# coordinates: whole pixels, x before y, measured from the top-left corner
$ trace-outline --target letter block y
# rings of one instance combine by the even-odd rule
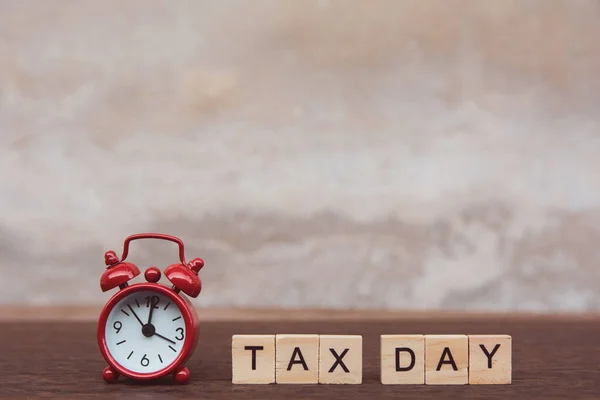
[[[512,339],[510,335],[469,335],[469,384],[511,384],[512,380]]]

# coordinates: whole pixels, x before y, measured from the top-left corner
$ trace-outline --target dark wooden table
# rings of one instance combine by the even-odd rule
[[[170,379],[144,384],[133,383],[120,379],[118,383],[109,385],[102,380],[101,372],[105,365],[97,346],[95,333],[96,325],[92,322],[0,322],[0,398],[121,398],[126,395],[132,398],[155,399],[185,398],[198,399],[293,399],[297,398],[346,399],[368,398],[444,399],[600,399],[600,319],[515,319],[507,316],[494,319],[414,319],[342,321],[272,321],[208,322],[203,324],[198,348],[188,365],[193,377],[187,386],[174,385]],[[513,336],[513,384],[481,386],[392,386],[380,384],[379,353],[379,334],[422,333],[428,334],[459,333],[470,334],[505,333]],[[238,333],[291,333],[362,334],[364,338],[364,360],[363,385],[232,385],[231,380],[231,335]]]

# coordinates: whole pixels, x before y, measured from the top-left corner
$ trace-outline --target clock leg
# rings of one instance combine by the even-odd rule
[[[116,381],[119,377],[119,373],[111,367],[109,366],[103,370],[102,374],[103,378],[107,383],[111,383]]]
[[[189,369],[185,367],[180,367],[174,370],[174,380],[178,383],[182,384],[186,384],[188,382],[190,375]]]

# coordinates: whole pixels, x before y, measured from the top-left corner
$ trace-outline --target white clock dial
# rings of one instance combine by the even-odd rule
[[[105,338],[108,350],[117,363],[128,370],[136,373],[149,374],[163,369],[173,363],[182,350],[186,335],[185,322],[181,312],[176,303],[166,296],[155,291],[146,290],[131,293],[116,304],[110,312],[107,319],[105,330]],[[152,309],[152,316],[149,324],[149,317]]]

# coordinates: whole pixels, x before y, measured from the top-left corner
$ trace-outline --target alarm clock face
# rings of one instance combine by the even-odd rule
[[[115,361],[127,370],[139,374],[151,374],[164,369],[174,363],[183,351],[186,337],[186,324],[182,312],[174,300],[158,291],[143,290],[134,292],[121,299],[111,310],[107,318],[104,335],[107,349]]]

